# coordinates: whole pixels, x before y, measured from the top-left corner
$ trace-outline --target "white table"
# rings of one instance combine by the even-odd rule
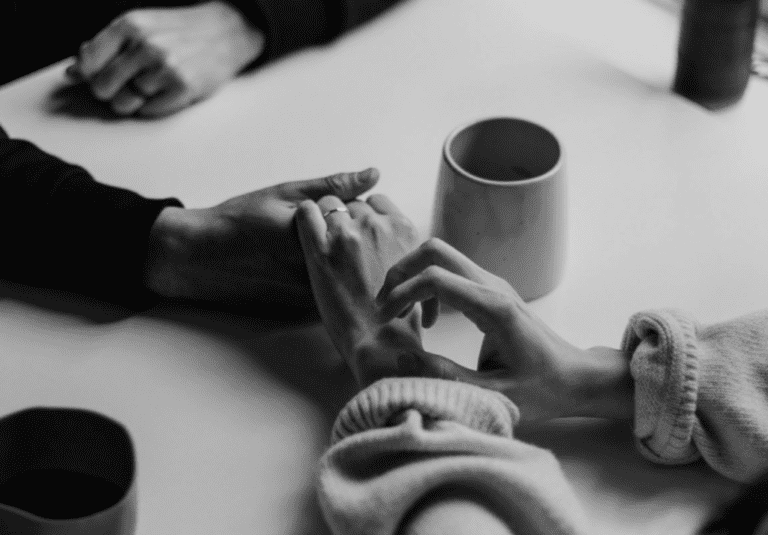
[[[34,140],[47,150],[85,166],[99,179],[153,196],[178,195],[189,207],[209,205],[242,192],[282,181],[377,165],[384,175],[378,190],[389,195],[427,234],[442,140],[455,125],[490,114],[531,118],[552,128],[565,145],[569,178],[570,250],[565,279],[556,291],[531,306],[561,335],[580,346],[618,345],[627,317],[640,309],[673,306],[689,310],[706,323],[768,306],[768,238],[768,160],[764,159],[768,129],[768,84],[754,79],[740,105],[726,112],[712,114],[668,92],[674,68],[677,23],[668,13],[640,0],[414,0],[329,47],[305,51],[231,84],[212,99],[164,121],[112,121],[53,104],[49,96],[63,78],[60,64],[0,90],[0,121],[12,135]],[[0,414],[35,404],[90,407],[124,422],[134,438],[138,453],[139,519],[137,534],[306,534],[322,532],[312,494],[313,469],[327,439],[334,412],[354,390],[322,328],[285,329],[243,317],[162,306],[146,314],[115,322],[97,323],[77,313],[71,302],[41,307],[13,286],[4,288],[0,302]],[[701,465],[673,468],[650,465],[633,450],[630,425],[588,420],[555,424],[523,436],[556,452],[594,519],[594,534],[692,534],[714,506],[732,496],[737,487]],[[460,316],[445,316],[426,336],[427,348],[474,366],[481,336]]]

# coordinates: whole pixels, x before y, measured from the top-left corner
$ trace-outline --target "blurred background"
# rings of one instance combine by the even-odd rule
[[[768,79],[768,0],[760,0],[760,16],[757,29],[753,61],[753,72],[760,77]],[[648,0],[651,2],[667,10],[679,13],[682,7],[684,0]]]

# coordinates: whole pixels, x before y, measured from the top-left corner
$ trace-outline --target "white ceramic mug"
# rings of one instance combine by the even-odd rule
[[[445,141],[436,193],[432,234],[453,246],[486,270],[507,280],[525,301],[540,297],[552,291],[560,281],[564,270],[566,254],[566,189],[564,153],[561,144],[550,131],[534,123],[518,118],[497,117],[480,120],[454,130]]]

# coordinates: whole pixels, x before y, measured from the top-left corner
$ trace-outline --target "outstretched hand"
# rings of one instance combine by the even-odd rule
[[[172,113],[208,96],[233,77],[263,52],[264,37],[261,31],[250,24],[239,11],[225,1],[210,1],[186,7],[141,9],[129,11],[117,18],[93,38],[83,44],[75,63],[68,68],[67,73],[73,80],[87,82],[96,98],[109,103],[116,114],[156,116]]]
[[[375,168],[355,173],[342,173],[316,179],[284,183],[235,197],[213,207],[201,209],[164,208],[152,228],[145,280],[149,288],[164,296],[217,302],[236,306],[262,304],[276,304],[304,309],[315,308],[304,259],[295,226],[295,214],[301,202],[331,195],[350,201],[372,188],[378,182],[379,174]]]
[[[485,335],[480,351],[477,371],[465,368],[448,359],[421,351],[403,352],[400,356],[401,374],[430,376],[467,382],[504,393],[520,407],[522,421],[541,421],[564,416],[627,416],[631,414],[631,383],[628,362],[620,352],[606,348],[580,349],[564,340],[537,317],[506,281],[482,269],[457,250],[439,239],[430,239],[390,268],[376,300],[380,307],[381,321],[386,322],[408,312],[417,302],[422,304],[424,327],[430,327],[437,320],[440,301],[465,314]]]

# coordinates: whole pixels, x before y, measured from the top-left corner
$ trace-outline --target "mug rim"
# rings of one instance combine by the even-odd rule
[[[126,440],[131,466],[131,476],[120,499],[109,507],[84,516],[63,518],[49,518],[15,506],[6,504],[0,502],[0,510],[20,517],[38,526],[56,528],[70,528],[75,529],[80,525],[87,525],[103,518],[118,517],[127,509],[134,508],[137,497],[137,466],[135,446],[129,430],[122,422],[107,414],[85,407],[34,405],[36,406],[25,407],[12,413],[2,416],[2,420],[13,418],[22,418],[34,414],[45,414],[50,415],[61,412],[76,413],[93,417],[115,427]]]
[[[482,118],[469,121],[455,128],[447,137],[443,145],[443,157],[447,164],[458,174],[464,178],[484,185],[500,187],[523,187],[529,184],[546,180],[558,173],[562,167],[565,155],[563,146],[558,137],[551,129],[539,123],[521,117],[503,116],[488,116]],[[518,180],[504,181],[493,180],[474,175],[466,170],[456,162],[450,153],[449,147],[458,134],[475,125],[499,119],[525,123],[542,129],[552,136],[559,150],[558,158],[554,165],[544,173],[536,176]]]

